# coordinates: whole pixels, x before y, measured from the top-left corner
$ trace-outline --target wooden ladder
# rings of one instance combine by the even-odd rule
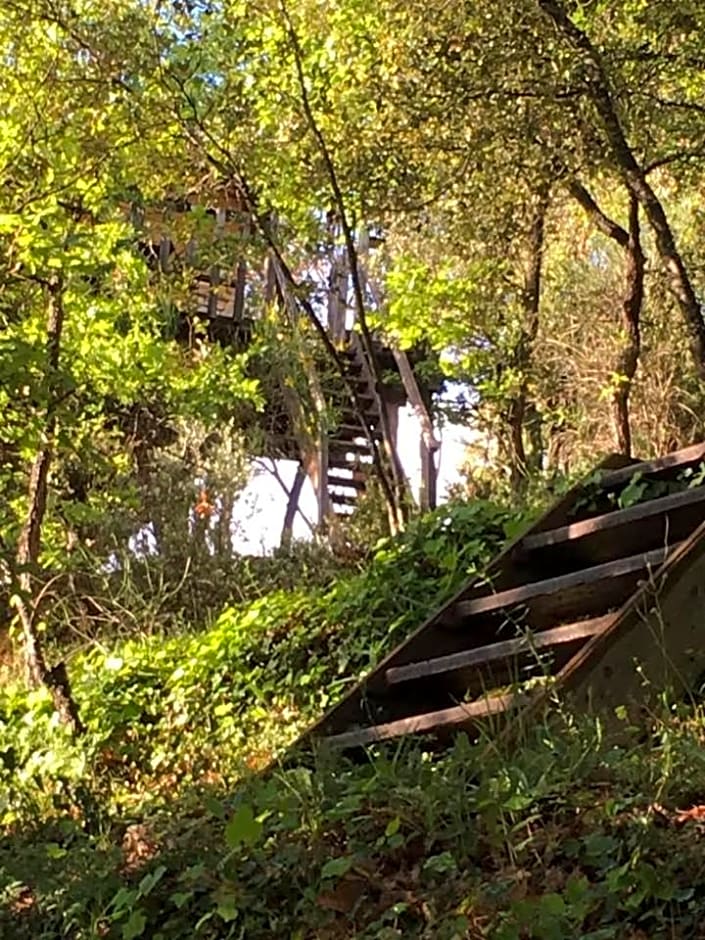
[[[557,694],[568,694],[582,707],[639,701],[645,675],[653,682],[687,685],[705,670],[705,485],[688,486],[688,480],[705,457],[705,443],[657,459],[639,463],[617,455],[604,460],[587,480],[576,486],[496,558],[484,578],[473,580],[374,669],[372,673],[307,733],[305,740],[324,739],[334,747],[353,748],[410,734],[429,733],[440,735],[461,729],[474,733],[493,716],[520,717],[547,706]],[[635,479],[649,485],[637,505],[626,505]]]

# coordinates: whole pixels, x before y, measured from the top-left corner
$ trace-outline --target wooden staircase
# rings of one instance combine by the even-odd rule
[[[323,739],[335,747],[352,748],[411,734],[428,733],[443,735],[461,729],[475,734],[491,716],[521,717],[537,713],[558,695],[571,698],[578,707],[607,706],[641,701],[645,681],[660,688],[667,683],[687,689],[705,671],[705,487],[697,472],[705,456],[703,443],[656,460],[638,463],[617,455],[604,460],[587,480],[578,485],[499,555],[483,578],[472,581],[388,657],[306,735],[306,740]]]
[[[346,395],[341,394],[340,420],[335,430],[331,432],[328,443],[327,491],[331,507],[336,514],[343,516],[352,514],[360,496],[365,490],[373,459],[372,449],[358,415],[352,410]],[[374,384],[358,344],[350,343],[340,354],[346,365],[348,382],[355,386],[358,399],[365,408],[365,421],[369,432],[375,440],[381,440],[380,416],[374,393]]]

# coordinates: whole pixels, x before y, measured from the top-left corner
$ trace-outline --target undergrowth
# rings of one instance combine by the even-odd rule
[[[153,938],[340,938],[456,940],[485,937],[606,940],[610,938],[697,937],[705,895],[705,865],[701,847],[703,806],[679,814],[671,809],[702,798],[704,718],[673,715],[656,722],[648,743],[637,729],[623,728],[619,743],[603,735],[599,722],[567,720],[536,730],[510,752],[460,738],[449,751],[435,755],[412,743],[383,749],[359,763],[320,753],[314,767],[298,766],[243,780],[236,793],[213,784],[144,806],[139,816],[115,813],[96,820],[77,812],[25,822],[9,831],[0,850],[0,869],[4,888],[0,935],[22,940],[67,937]]]
[[[364,570],[341,577],[333,583],[278,590],[248,603],[226,607],[208,629],[166,636],[155,633],[94,647],[73,657],[70,667],[73,688],[89,732],[77,749],[66,746],[47,697],[7,684],[0,694],[0,746],[8,756],[0,766],[0,784],[6,789],[0,819],[6,822],[75,806],[77,788],[99,792],[101,805],[130,804],[204,780],[232,784],[244,771],[264,766],[318,715],[483,565],[518,524],[518,517],[489,502],[442,509],[411,526],[401,538],[382,542]]]
[[[489,503],[441,510],[412,527],[401,539],[380,544],[367,568],[330,582],[299,586],[224,609],[206,631],[128,639],[75,655],[70,664],[74,688],[89,729],[84,739],[72,742],[58,724],[46,696],[7,685],[0,694],[0,937],[39,940],[222,938],[315,940],[421,938],[425,940],[606,938],[697,937],[705,900],[705,864],[699,842],[705,813],[705,717],[696,709],[675,709],[664,702],[638,729],[622,718],[618,736],[606,733],[599,722],[557,711],[551,724],[533,729],[512,744],[461,739],[441,754],[409,741],[372,752],[356,763],[324,750],[304,762],[276,762],[300,731],[486,562],[521,520]]]

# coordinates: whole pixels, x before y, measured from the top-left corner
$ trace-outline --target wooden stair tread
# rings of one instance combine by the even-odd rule
[[[490,644],[484,646],[401,666],[387,669],[385,676],[387,683],[391,686],[416,679],[440,675],[464,668],[485,664],[535,650],[544,649],[582,639],[586,639],[599,633],[611,623],[616,614],[610,614],[600,617],[592,618],[548,629],[532,634]]]
[[[653,566],[660,565],[665,559],[669,551],[676,549],[675,545],[585,568],[579,571],[531,583],[467,601],[459,601],[453,609],[453,613],[460,617],[467,617],[477,614],[500,610],[541,596],[557,594],[570,588],[598,583],[604,580],[623,576]]]
[[[370,446],[367,440],[363,441],[339,439],[335,437],[331,437],[328,444],[329,450],[337,453],[358,452],[369,452]],[[359,436],[362,437],[362,431]]]
[[[644,476],[655,474],[672,468],[695,462],[705,458],[705,443],[699,443],[653,460],[638,462],[625,467],[600,473],[598,484],[600,488],[605,489],[617,486],[630,480],[638,473]]]
[[[366,482],[363,480],[355,479],[352,477],[344,477],[329,473],[327,479],[329,485],[331,486],[353,488],[357,490],[364,490],[366,486]]]
[[[376,428],[368,426],[367,431],[359,424],[341,424],[331,433],[331,437],[346,439],[347,434],[355,438],[366,438],[366,435],[369,434],[376,438],[381,437],[381,432]]]
[[[445,729],[457,728],[471,721],[485,718],[505,712],[528,698],[525,694],[507,693],[492,696],[444,709],[416,715],[386,723],[356,729],[323,738],[327,744],[337,748],[351,748],[368,745],[409,734],[428,733]]]
[[[522,540],[521,548],[528,551],[550,547],[568,541],[574,540],[619,526],[632,523],[680,508],[705,501],[705,486],[686,490],[641,503],[631,507],[602,514],[592,518],[528,536]]]
[[[328,495],[331,502],[339,505],[356,506],[358,501],[356,496],[331,492]]]

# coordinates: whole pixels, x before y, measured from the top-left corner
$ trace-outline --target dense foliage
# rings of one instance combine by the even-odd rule
[[[592,719],[577,723],[567,713],[549,727],[539,727],[511,747],[484,738],[471,747],[463,737],[446,753],[427,752],[410,742],[392,746],[355,764],[324,751],[300,764],[271,762],[309,721],[484,562],[521,521],[491,504],[473,503],[440,511],[412,527],[402,539],[379,546],[367,568],[312,590],[278,591],[248,604],[226,608],[206,632],[128,640],[74,657],[71,672],[90,727],[78,742],[57,725],[48,695],[7,686],[0,699],[3,843],[0,847],[0,927],[4,935],[21,938],[254,937],[481,938],[558,937],[693,936],[705,885],[695,831],[700,823],[702,716],[661,704],[645,744],[642,730],[624,725],[616,739]]]
[[[434,755],[406,745],[354,766],[321,753],[315,766],[270,766],[309,724],[474,573],[534,510],[609,450],[654,455],[703,437],[705,354],[703,208],[705,11],[693,0],[476,0],[296,0],[3,0],[0,9],[0,549],[0,934],[16,938],[337,937],[695,937],[705,884],[689,828],[699,822],[702,716],[662,707],[645,746],[628,727],[618,743],[570,717],[507,750],[487,742]],[[401,388],[413,408],[427,468],[445,421],[461,426],[469,442],[449,507],[424,515],[431,486],[416,495],[405,476],[382,391]],[[235,551],[239,496],[263,459],[290,502],[275,554],[251,559]],[[352,414],[371,460],[351,469],[355,511],[341,520],[327,508],[321,474],[330,441]],[[293,454],[317,491],[320,511],[307,545],[291,545],[295,501],[275,461]],[[365,402],[344,356],[359,345]],[[636,477],[620,496],[626,506],[642,499],[647,484]]]

